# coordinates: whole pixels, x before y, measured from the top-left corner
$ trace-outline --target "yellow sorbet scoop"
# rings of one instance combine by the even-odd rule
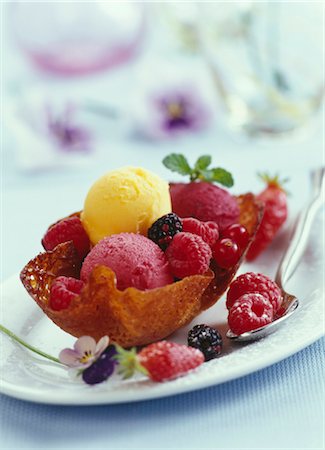
[[[149,227],[160,217],[171,212],[171,202],[168,183],[155,174],[142,168],[132,167],[125,167],[109,172],[97,180],[90,189],[85,200],[84,209],[81,214],[81,218],[83,225],[87,232],[91,241],[94,245],[102,239],[107,236],[124,232],[138,233],[146,235]]]

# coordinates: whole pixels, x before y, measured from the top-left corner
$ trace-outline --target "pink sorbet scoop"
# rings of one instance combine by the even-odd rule
[[[85,259],[81,271],[81,280],[87,281],[93,268],[98,265],[103,265],[112,269],[115,273],[117,281],[117,289],[123,290],[129,287],[133,287],[142,290],[152,289],[164,286],[173,282],[173,278],[170,271],[166,257],[162,250],[152,241],[142,235],[130,233],[119,233],[121,234],[112,235],[103,239],[96,245],[92,249]]]

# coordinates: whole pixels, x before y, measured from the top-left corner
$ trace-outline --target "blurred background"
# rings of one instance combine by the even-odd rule
[[[232,171],[235,179],[234,193],[259,189],[256,171],[278,172],[291,178],[290,192],[298,192],[297,205],[307,194],[309,169],[324,164],[323,142],[324,46],[324,2],[302,1],[129,2],[108,1],[62,2],[10,1],[2,4],[2,173],[3,277],[16,271],[40,249],[40,239],[49,224],[82,207],[84,197],[93,181],[104,172],[123,165],[141,165],[170,178],[160,161],[170,152],[183,153],[192,161],[202,154],[212,154],[214,164]]]

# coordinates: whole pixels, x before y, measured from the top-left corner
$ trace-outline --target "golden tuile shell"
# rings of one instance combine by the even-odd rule
[[[53,322],[68,333],[76,337],[89,334],[97,340],[106,334],[114,341],[125,347],[145,345],[165,338],[181,327],[193,320],[197,315],[214,304],[226,290],[235,275],[261,220],[262,207],[256,200],[253,194],[249,193],[237,197],[240,210],[240,221],[247,229],[250,234],[250,241],[239,262],[229,270],[221,269],[212,263],[211,270],[202,275],[190,276],[164,287],[145,291],[141,291],[131,287],[120,292],[116,287],[115,273],[109,268],[102,266],[95,267],[80,295],[74,298],[68,308],[60,311],[53,311],[49,305],[50,288],[54,279],[61,275],[79,277],[81,263],[71,241],[58,245],[54,250],[39,254],[26,265],[21,272],[21,280],[27,291]]]

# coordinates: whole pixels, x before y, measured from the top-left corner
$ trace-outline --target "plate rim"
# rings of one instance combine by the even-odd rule
[[[47,390],[47,397],[36,388],[31,388],[14,385],[0,379],[0,393],[18,399],[40,404],[72,406],[91,406],[107,404],[108,405],[132,403],[140,401],[146,401],[151,400],[198,391],[199,390],[216,386],[250,375],[280,362],[285,359],[304,349],[323,337],[323,333],[319,333],[310,338],[308,342],[304,341],[297,347],[292,346],[287,352],[283,353],[277,358],[271,358],[258,366],[251,363],[243,370],[239,367],[230,375],[225,375],[216,382],[211,377],[205,377],[201,380],[196,380],[191,384],[185,384],[182,386],[176,385],[159,384],[158,387],[167,386],[170,388],[162,390],[153,388],[136,393],[128,391],[122,394],[119,391],[119,396],[108,398],[100,391],[100,397],[87,398],[87,396],[81,397],[79,392],[73,394],[73,398],[66,396],[66,392],[49,394]],[[111,395],[113,391],[107,391],[107,396]],[[88,390],[93,389],[89,385]]]

